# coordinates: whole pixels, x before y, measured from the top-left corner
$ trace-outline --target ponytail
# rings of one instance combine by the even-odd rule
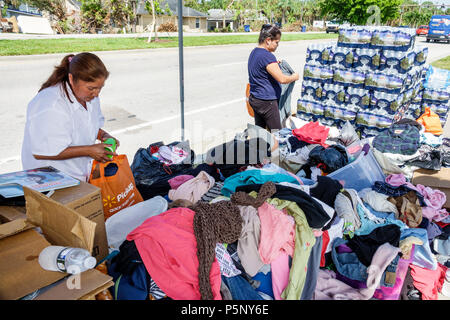
[[[64,90],[70,102],[73,103],[73,101],[71,100],[67,90],[67,85],[69,81],[68,74],[69,74],[69,70],[70,60],[76,55],[70,54],[64,57],[60,64],[61,65],[56,66],[55,69],[51,75],[47,80],[45,83],[44,82],[38,92],[42,91],[42,90],[55,85],[62,83],[63,87]]]
[[[281,31],[276,25],[268,24],[264,24],[261,28],[261,29],[258,41],[260,45],[261,44],[264,43],[265,39],[269,38],[272,40],[274,40],[279,34],[281,37]]]
[[[103,78],[107,79],[109,75],[109,72],[99,57],[94,54],[85,52],[76,55],[72,54],[66,55],[61,61],[60,65],[56,66],[54,71],[44,84],[43,83],[39,91],[58,84],[62,84],[64,90],[69,101],[73,102],[70,98],[67,88],[68,84],[70,87],[69,78],[69,73],[72,74],[73,80],[74,81],[82,80],[88,82],[92,82],[99,78]]]

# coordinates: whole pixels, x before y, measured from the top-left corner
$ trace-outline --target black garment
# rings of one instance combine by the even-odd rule
[[[121,274],[128,275],[132,274],[137,266],[138,263],[143,263],[140,255],[137,249],[134,241],[125,240],[119,248],[119,253],[111,259],[111,265],[114,266],[112,271],[117,272]]]
[[[414,281],[411,275],[410,270],[411,270],[408,266],[408,270],[405,277],[401,291],[399,300],[421,300],[421,295],[420,291],[415,288],[414,285]]]
[[[310,145],[310,143],[303,141],[299,139],[295,136],[292,136],[288,138],[288,145],[290,146],[289,150],[293,153],[297,151],[297,150],[309,145]]]
[[[442,166],[445,167],[450,167],[450,139],[448,138],[443,138],[443,140],[442,144],[439,148],[442,158]]]
[[[405,162],[405,165],[414,166],[420,167],[420,168],[439,171],[441,169],[442,157],[441,150],[438,148],[434,148],[431,146],[424,144],[423,143],[417,151],[421,154],[416,157]]]
[[[285,200],[295,202],[302,210],[305,214],[307,220],[310,227],[313,228],[319,229],[325,226],[325,225],[330,219],[330,217],[323,208],[322,205],[309,195],[301,190],[283,185],[275,184],[276,189],[276,193],[271,198],[277,198],[281,200]],[[254,191],[258,192],[263,184],[251,184],[237,187],[235,192],[242,191],[248,193]]]
[[[194,168],[193,163],[195,155],[191,149],[191,155],[186,158],[182,163],[178,164],[167,165],[156,159],[151,156],[151,149],[157,147],[164,145],[162,142],[152,143],[148,148],[140,148],[135,155],[131,166],[131,168],[136,185],[136,187],[145,201],[158,195],[163,196],[167,194],[171,188],[168,181],[174,177],[180,175],[191,175],[195,176],[203,170],[217,180],[220,180],[220,176],[218,173],[217,169],[214,165],[202,164]],[[175,145],[183,148],[186,150],[184,145],[177,142],[173,142],[167,146]]]
[[[339,181],[333,179],[326,176],[317,176],[317,184],[310,188],[310,195],[320,200],[328,205],[334,209],[334,203],[336,198],[339,193],[343,188]]]
[[[310,151],[307,166],[312,167],[319,167],[323,172],[327,173],[331,173],[343,167],[349,163],[347,153],[345,147],[338,145],[333,145],[326,148],[322,146],[318,146],[314,148]]]
[[[280,116],[280,111],[278,105],[278,100],[263,100],[255,98],[254,96],[250,94],[249,99],[249,105],[253,108],[254,112],[255,125],[259,126],[270,131],[273,130],[279,130],[282,128]]]
[[[405,118],[402,119],[394,123],[395,124],[403,124],[415,126],[420,131],[422,129],[422,125],[420,124],[416,121],[411,119]]]
[[[271,146],[265,139],[258,137],[259,138],[243,139],[235,139],[212,148],[207,152],[205,162],[209,164],[213,164],[222,174],[226,178],[240,171],[243,166],[261,164],[265,158],[271,158]]]
[[[387,242],[388,242],[395,247],[399,247],[400,237],[401,232],[399,226],[392,224],[387,225],[375,228],[372,232],[367,235],[360,236],[356,235],[352,238],[347,241],[347,246],[353,250],[361,263],[368,267],[371,265],[372,259],[378,247]]]

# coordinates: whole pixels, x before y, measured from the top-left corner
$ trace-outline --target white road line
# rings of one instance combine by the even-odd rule
[[[15,157],[3,158],[5,159],[0,159],[0,165],[4,163],[10,162],[12,161],[16,161],[20,159],[20,156],[13,156]]]
[[[147,122],[140,124],[117,130],[111,132],[112,135],[115,135],[130,131],[136,130],[147,127],[153,125],[181,118],[181,117],[180,113],[176,115],[172,116],[153,121]],[[245,98],[239,98],[222,103],[214,105],[199,109],[194,110],[187,112],[185,112],[185,117],[189,116],[206,111],[214,109],[225,106],[231,104],[245,101]]]
[[[122,133],[140,129],[153,125],[181,118],[180,114],[172,116],[153,121],[147,122],[141,124],[128,127],[113,131],[109,133],[113,135],[117,135]],[[206,111],[218,108],[235,103],[245,101],[245,98],[240,98],[218,104],[199,109],[193,110],[185,113],[185,117],[189,116]],[[20,160],[20,156],[7,157],[9,158],[0,159],[0,165],[8,162]]]

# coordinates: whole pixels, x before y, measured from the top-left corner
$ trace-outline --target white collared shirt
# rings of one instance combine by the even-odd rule
[[[87,110],[76,100],[69,86],[67,86],[71,102],[66,95],[62,85],[56,85],[40,91],[28,105],[22,152],[22,164],[24,170],[47,166],[52,166],[82,181],[88,181],[92,166],[93,159],[89,157],[79,157],[63,160],[38,160],[32,155],[56,156],[68,147],[90,145],[95,143],[99,129],[104,125],[104,117],[101,111],[99,97],[95,98],[86,104]]]

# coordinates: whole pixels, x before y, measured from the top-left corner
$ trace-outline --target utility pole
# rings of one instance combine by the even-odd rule
[[[180,94],[181,120],[181,142],[185,141],[185,134],[184,111],[184,70],[183,47],[183,0],[178,0],[178,31],[179,53],[179,72]]]

